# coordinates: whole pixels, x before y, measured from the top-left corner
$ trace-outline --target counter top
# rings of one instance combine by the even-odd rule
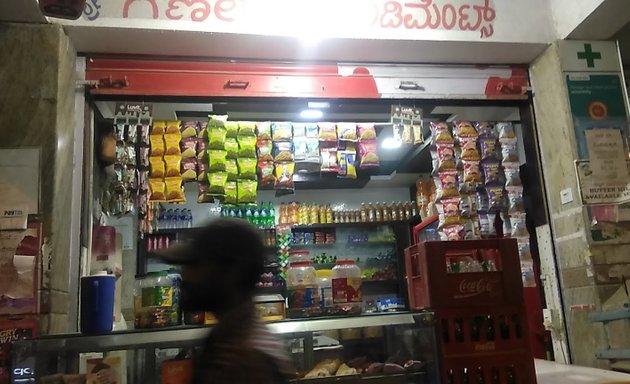
[[[601,384],[611,384],[630,383],[630,375],[622,373],[574,365],[559,364],[554,362],[536,359],[535,363],[537,380],[538,384],[574,384],[578,383]]]

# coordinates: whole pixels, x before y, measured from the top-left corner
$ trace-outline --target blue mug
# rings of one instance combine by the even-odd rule
[[[111,332],[113,328],[115,286],[116,278],[112,275],[108,275],[105,271],[94,275],[81,278],[81,288],[80,303],[81,309],[80,330],[82,334],[93,335],[106,334]]]

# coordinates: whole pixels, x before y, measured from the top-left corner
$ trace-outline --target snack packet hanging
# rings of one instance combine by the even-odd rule
[[[459,140],[461,151],[461,159],[467,161],[480,161],[481,157],[477,148],[477,138],[473,137],[463,138]]]
[[[160,136],[164,134],[166,130],[166,122],[164,121],[153,121],[151,127],[150,135],[160,135]]]
[[[437,122],[439,123],[431,122],[432,140],[432,144],[445,143],[451,144],[455,142],[451,134],[450,129],[447,123],[443,122]]]
[[[491,136],[483,136],[479,138],[480,143],[481,155],[482,160],[494,159],[498,159],[498,150],[496,138]]]
[[[196,137],[198,133],[197,130],[198,130],[197,123],[196,121],[183,121],[180,130],[180,134],[182,139],[190,138],[192,137]]]
[[[258,182],[251,180],[238,180],[238,204],[256,204],[257,190]]]
[[[309,138],[314,139],[318,139],[319,137],[319,128],[317,124],[313,123],[310,123],[306,125],[306,137]]]
[[[475,161],[463,161],[463,181],[467,186],[467,188],[473,190],[480,184],[481,180],[481,176],[479,162]]]
[[[209,163],[208,169],[210,172],[225,171],[226,167],[226,160],[227,152],[224,150],[208,150],[208,165]]]
[[[295,189],[294,180],[294,175],[295,163],[288,162],[286,163],[277,163],[275,168],[275,172],[276,180],[274,186],[275,190],[281,190],[293,193]]]
[[[462,217],[471,217],[477,215],[477,201],[476,195],[472,194],[465,194],[461,196],[460,209]]]
[[[453,143],[437,143],[435,151],[431,154],[437,158],[437,170],[442,171],[454,169],[456,168],[455,153],[455,148]]]
[[[180,149],[182,158],[192,158],[196,157],[196,153],[197,139],[196,137],[187,137],[182,139],[180,142]]]
[[[139,133],[138,131],[139,139],[139,144],[142,146],[149,146],[150,144],[149,138],[150,136],[150,126],[146,124],[141,124],[143,125],[139,125]]]
[[[207,179],[203,182],[199,182],[198,185],[198,193],[197,202],[200,203],[205,203],[210,201],[213,199],[209,196],[208,191],[209,187],[207,183]]]
[[[239,179],[251,179],[255,180],[257,177],[256,169],[257,163],[257,159],[247,158],[239,158],[237,161],[239,173]]]
[[[271,130],[271,122],[261,122],[256,125],[256,128],[258,140],[270,140],[272,139]]]
[[[272,141],[270,140],[258,140],[257,145],[257,155],[259,161],[273,161],[273,148]]]
[[[355,123],[337,123],[337,135],[339,140],[342,141],[356,142],[358,140],[357,133],[357,128]]]
[[[317,126],[319,126],[319,139],[320,141],[331,142],[336,142],[337,140],[337,134],[335,124],[331,123],[321,123]]]
[[[164,161],[162,157],[151,157],[149,158],[150,166],[150,178],[155,179],[160,178],[164,178],[165,174],[165,165]]]
[[[209,129],[208,136],[208,149],[221,150],[225,149],[225,143],[227,135],[227,131],[224,129],[217,128],[213,129]]]
[[[489,206],[489,210],[492,211],[500,210],[503,206],[504,198],[504,190],[502,185],[490,185],[485,187],[488,195]]]
[[[217,128],[224,129],[225,129],[225,125],[228,119],[228,115],[208,115],[209,119],[207,124],[207,128],[208,130]]]
[[[196,147],[197,157],[199,160],[207,158],[207,144],[205,140],[206,139],[199,139],[198,138]]]
[[[238,136],[239,128],[239,122],[233,121],[226,121],[225,123],[226,137],[232,138],[236,138]]]
[[[241,136],[256,136],[256,124],[255,122],[245,121],[239,121],[238,124],[238,135]]]
[[[178,130],[176,134],[168,133],[164,135],[165,149],[164,155],[177,155],[181,156],[180,145],[181,138]]]
[[[495,128],[491,123],[485,122],[478,122],[476,125],[476,129],[478,133],[479,137],[492,137],[496,138],[496,132]]]
[[[302,123],[294,123],[292,124],[293,128],[293,139],[300,138],[305,138],[306,136],[306,125],[308,124]]]
[[[161,201],[166,201],[166,190],[165,183],[163,179],[150,179],[149,182],[151,195],[150,193],[150,201],[156,202]]]
[[[152,157],[163,156],[165,151],[164,137],[160,135],[151,135],[150,138],[150,156]]]
[[[339,167],[337,159],[337,147],[331,148],[320,148],[321,156],[321,172],[339,173]]]
[[[226,172],[216,172],[208,174],[209,189],[208,190],[209,194],[218,195],[225,195],[225,184],[226,186],[228,176]]]
[[[306,160],[307,156],[307,139],[304,137],[294,137],[293,141],[294,149],[294,159],[297,161]]]
[[[294,157],[293,150],[293,142],[277,142],[273,141],[273,151],[274,161],[279,162],[293,161]]]
[[[230,159],[226,160],[226,171],[228,175],[228,180],[230,181],[234,181],[238,179],[239,177],[239,171],[238,164],[236,159]]]
[[[291,123],[287,122],[273,122],[271,125],[272,137],[273,141],[290,141],[292,138],[292,127]]]
[[[380,166],[380,162],[377,150],[378,146],[375,140],[369,141],[365,140],[359,143],[360,164],[360,168],[363,169],[379,167]]]
[[[236,138],[226,138],[225,141],[225,146],[224,146],[227,153],[226,158],[230,159],[234,159],[238,158],[239,148],[239,144]]]
[[[138,162],[140,167],[150,167],[149,158],[150,149],[146,147],[140,147],[139,149],[139,153]]]
[[[497,123],[496,127],[498,132],[498,137],[501,144],[506,142],[510,143],[511,142],[516,142],[517,138],[512,123],[506,122]]]
[[[357,124],[358,138],[359,142],[375,140],[377,139],[377,137],[374,124]]]
[[[182,181],[181,177],[169,177],[165,179],[166,195],[166,200],[171,203],[184,202],[186,201],[182,185]]]
[[[181,157],[176,155],[168,155],[164,157],[164,161],[166,166],[165,171],[165,178],[174,177],[181,177],[180,171]]]
[[[320,163],[320,159],[319,140],[315,138],[307,138],[306,141],[307,152],[306,153],[306,158],[308,161]]]
[[[505,165],[513,163],[515,164],[519,164],[519,157],[516,142],[512,143],[504,142],[506,143],[501,143],[501,155],[503,164]]]
[[[352,179],[356,179],[357,177],[355,161],[356,163],[356,151],[353,149],[347,149],[342,151],[338,151],[339,172],[338,175],[340,177]]]
[[[238,139],[239,147],[238,156],[239,158],[243,157],[250,158],[256,158],[256,146],[257,138],[254,136],[239,136]]]
[[[424,138],[422,132],[423,124],[421,120],[419,121],[414,121],[416,122],[412,125],[413,135],[413,144],[415,145],[419,145],[424,143]]]
[[[167,121],[166,125],[165,134],[175,134],[180,135],[180,129],[181,121],[177,120],[178,121]]]
[[[447,171],[438,172],[438,176],[434,178],[436,189],[437,199],[440,200],[448,198],[455,197],[459,195],[458,188],[458,179],[457,170],[447,170]]]
[[[443,241],[457,241],[464,240],[465,236],[464,230],[464,226],[460,224],[455,225],[447,226],[439,230],[440,240]]]
[[[516,215],[510,216],[511,224],[512,226],[511,237],[516,238],[529,237],[529,233],[526,226],[526,216],[522,214],[520,215]]]
[[[522,183],[520,177],[519,165],[514,163],[504,164],[505,184],[506,188],[511,187],[521,187]]]
[[[482,211],[486,212],[490,209],[490,205],[488,195],[485,189],[481,188],[479,189],[478,189],[476,194],[477,198],[477,207],[478,211]]]
[[[224,203],[226,204],[230,204],[234,205],[238,204],[238,186],[236,181],[228,181],[225,186],[225,196]]]
[[[202,161],[198,161],[197,166],[197,180],[200,181],[207,181],[207,177],[208,165],[206,162]]]
[[[180,171],[182,179],[185,181],[191,181],[197,179],[197,160],[194,158],[186,158],[181,160],[181,167]]]
[[[481,163],[482,169],[483,169],[485,185],[497,184],[501,184],[502,179],[501,175],[500,162],[495,159],[489,159]]]
[[[473,125],[468,121],[456,121],[454,128],[454,134],[459,140],[469,138],[477,138],[479,135],[477,131]]]
[[[208,121],[202,121],[198,122],[198,128],[197,137],[203,139],[207,139],[207,131]]]
[[[522,188],[512,188],[507,190],[508,202],[508,213],[511,215],[525,214],[525,208],[522,191]]]
[[[271,185],[275,183],[274,166],[273,162],[269,161],[259,161],[258,164],[258,171],[260,183],[262,185]]]
[[[437,206],[440,221],[439,226],[440,228],[451,225],[455,224],[459,224],[461,221],[461,213],[460,209],[461,199],[460,196],[454,197],[443,199]]]

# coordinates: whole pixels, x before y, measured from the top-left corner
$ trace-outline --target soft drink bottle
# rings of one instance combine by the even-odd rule
[[[252,223],[253,221],[253,215],[251,206],[248,206],[246,209],[244,217],[249,223]]]
[[[186,220],[187,226],[188,228],[192,228],[193,226],[193,215],[191,210],[189,208],[187,211]]]
[[[273,203],[269,202],[267,211],[268,213],[268,227],[270,228],[274,228],[275,226],[275,209],[273,205]]]
[[[259,219],[260,223],[260,227],[264,229],[269,229],[269,212],[268,205],[265,203],[261,203],[260,208],[260,217]]]
[[[165,217],[165,228],[170,229],[172,229],[172,221],[173,211],[172,209],[168,209],[166,212]]]
[[[259,206],[256,206],[252,208],[252,225],[253,223],[256,227],[261,228],[261,216]]]
[[[181,209],[180,211],[179,218],[178,222],[180,226],[180,228],[187,228],[188,226],[188,210],[186,209]]]

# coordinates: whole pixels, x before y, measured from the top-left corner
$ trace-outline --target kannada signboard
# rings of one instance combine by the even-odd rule
[[[581,160],[575,162],[581,198],[583,205],[611,205],[624,204],[630,202],[630,179],[626,178],[625,182],[604,182],[596,177],[591,167],[590,161]],[[630,169],[630,161],[627,161],[627,169]]]

